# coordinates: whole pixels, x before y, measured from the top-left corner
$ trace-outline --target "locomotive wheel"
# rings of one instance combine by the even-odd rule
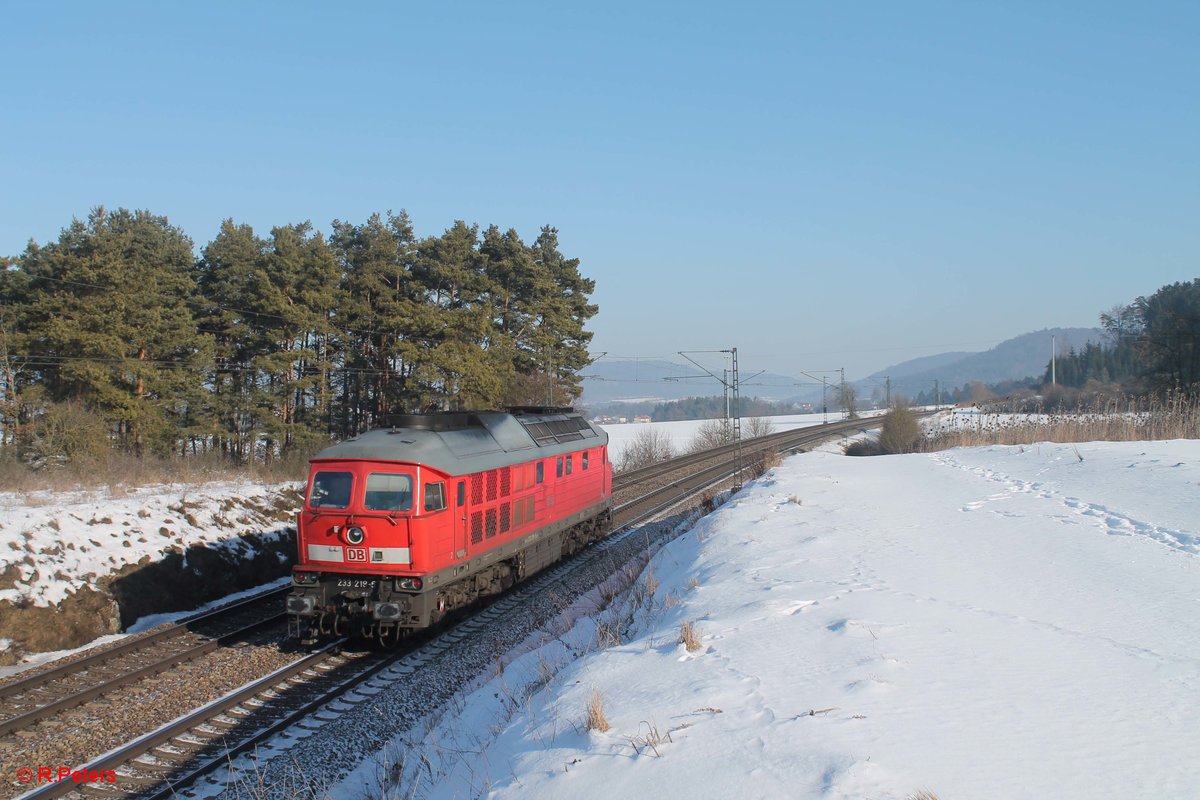
[[[329,635],[331,631],[328,626],[328,612],[322,612],[315,623],[312,627],[318,635],[323,636]]]

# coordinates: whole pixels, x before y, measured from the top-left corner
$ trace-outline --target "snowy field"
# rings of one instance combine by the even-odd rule
[[[677,454],[685,453],[699,430],[709,420],[685,420],[666,422],[610,424],[599,425],[609,436],[609,458],[615,464],[619,464],[624,450],[634,442],[639,434],[648,429],[653,430],[669,440]],[[772,426],[772,432],[780,432],[819,425],[825,422],[838,422],[844,418],[841,412],[764,417]],[[748,423],[744,417],[742,423],[744,432]],[[880,412],[864,412],[863,416],[869,416]]]
[[[790,458],[658,553],[629,599],[602,619],[580,618],[571,630],[514,659],[502,674],[463,699],[428,732],[420,732],[423,784],[433,798],[611,798],[615,797],[908,798],[925,789],[942,798],[1195,798],[1200,784],[1200,623],[1200,441],[984,447],[919,455],[851,459],[831,448]],[[365,765],[331,793],[346,800],[378,787],[379,768]],[[586,730],[586,707],[593,696],[601,698],[609,730]],[[701,644],[692,652],[678,641],[682,624],[693,621]]]

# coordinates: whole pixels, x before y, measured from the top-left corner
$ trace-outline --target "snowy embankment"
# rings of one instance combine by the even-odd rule
[[[1193,712],[1200,706],[1200,441],[983,447],[923,455],[859,458],[819,451],[790,458],[657,554],[630,595],[600,619],[581,619],[572,631],[519,658],[439,721],[409,757],[430,797],[774,797],[909,798],[922,789],[947,798],[1191,798],[1200,782],[1200,727]],[[359,797],[370,769],[361,769],[332,793],[336,797]],[[586,729],[587,705],[601,698],[608,731]],[[682,625],[692,621],[700,644],[691,652],[678,640]]]
[[[275,579],[283,572],[291,555],[300,484],[267,485],[246,481],[199,484],[146,487],[115,496],[107,489],[69,493],[0,494],[0,658],[13,647],[19,650],[43,650],[77,646],[97,636],[112,633],[142,614],[189,608],[214,597]]]

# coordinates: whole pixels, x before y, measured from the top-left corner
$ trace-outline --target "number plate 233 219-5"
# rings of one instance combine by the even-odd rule
[[[372,589],[375,585],[375,580],[369,579],[356,579],[345,578],[341,579],[337,579],[336,584],[337,588],[342,589]]]

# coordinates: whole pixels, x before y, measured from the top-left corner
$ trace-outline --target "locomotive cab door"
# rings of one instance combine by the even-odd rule
[[[464,560],[467,556],[467,547],[468,525],[466,501],[466,479],[458,479],[454,481],[453,515],[453,528],[454,558]]]

